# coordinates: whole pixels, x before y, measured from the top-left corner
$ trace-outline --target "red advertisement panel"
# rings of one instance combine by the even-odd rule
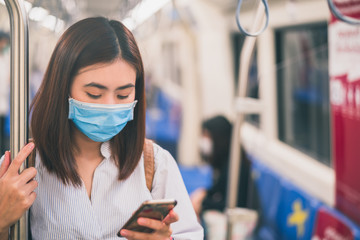
[[[340,13],[346,16],[351,17],[358,19],[359,19],[360,15],[360,0],[332,0],[335,6]]]
[[[332,109],[333,151],[334,149],[334,165],[336,173],[336,207],[341,211],[360,224],[360,27],[344,23],[333,18],[329,25],[329,63],[330,85],[330,97]],[[360,16],[360,1],[358,0],[343,0],[338,2],[352,4],[352,16]]]
[[[337,217],[324,209],[320,209],[317,214],[317,219],[315,227],[313,236],[310,240],[353,240],[354,238],[353,234],[349,226],[348,226],[342,221]]]

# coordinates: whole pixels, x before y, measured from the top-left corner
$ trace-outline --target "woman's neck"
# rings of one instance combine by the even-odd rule
[[[100,142],[96,142],[90,139],[85,135],[77,129],[76,129],[73,136],[75,140],[76,147],[75,154],[75,158],[78,159],[88,159],[88,161],[98,160],[101,155],[100,148],[102,143]]]
[[[77,171],[82,180],[84,184],[89,198],[91,198],[92,185],[94,173],[96,169],[102,161],[103,157],[100,152],[101,142],[95,142],[90,139],[77,129],[76,129],[73,136],[75,140],[76,147],[75,154],[75,159],[77,166]]]

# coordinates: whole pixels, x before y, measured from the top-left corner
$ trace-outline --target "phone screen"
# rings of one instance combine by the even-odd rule
[[[176,206],[177,202],[176,200],[171,200],[163,199],[161,200],[152,200],[146,201],[143,203],[141,205],[131,217],[120,230],[117,235],[121,236],[120,232],[122,228],[123,229],[140,232],[146,233],[150,233],[154,231],[153,229],[142,226],[137,223],[137,219],[140,217],[149,218],[159,220],[163,220],[167,215],[170,211],[172,209]]]

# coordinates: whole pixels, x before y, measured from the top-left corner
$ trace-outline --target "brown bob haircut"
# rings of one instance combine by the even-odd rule
[[[82,68],[96,64],[111,63],[118,59],[122,59],[134,67],[136,71],[135,98],[138,102],[134,110],[134,119],[127,124],[122,131],[110,140],[112,154],[119,169],[119,181],[128,178],[137,166],[142,153],[145,135],[145,106],[144,69],[140,53],[132,33],[120,22],[100,17],[83,19],[66,30],[59,40],[52,55],[41,85],[35,97],[31,107],[31,133],[42,161],[48,171],[55,174],[65,184],[72,184],[76,186],[81,186],[81,181],[74,157],[74,152],[77,147],[72,137],[72,133],[75,127],[72,121],[68,119],[69,105],[68,100],[71,86],[75,76]]]

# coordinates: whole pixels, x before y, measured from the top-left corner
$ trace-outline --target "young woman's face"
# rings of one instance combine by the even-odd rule
[[[81,69],[74,79],[70,91],[70,97],[83,102],[103,104],[111,104],[130,103],[135,100],[135,90],[136,72],[134,68],[124,60],[118,60],[109,64],[95,64]]]

